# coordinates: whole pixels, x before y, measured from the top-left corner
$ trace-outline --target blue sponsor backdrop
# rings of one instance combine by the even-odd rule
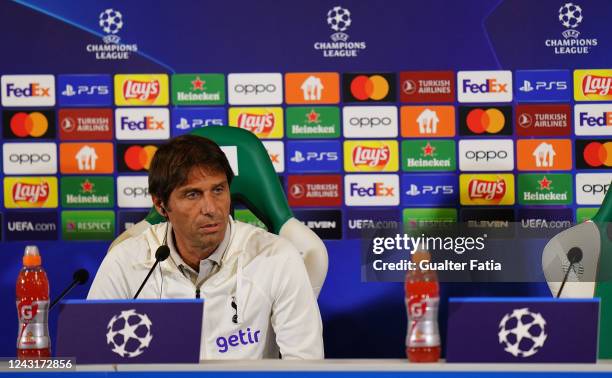
[[[56,93],[59,106],[109,106],[113,104],[112,89],[113,91],[111,75],[58,75],[57,80],[57,88]]]
[[[286,143],[287,169],[288,173],[306,173],[329,172],[340,172],[342,169],[342,150],[340,141],[290,141]]]
[[[250,1],[209,2],[191,1],[159,2],[106,0],[96,2],[32,0],[0,3],[0,40],[8,58],[0,60],[0,72],[7,74],[75,74],[228,72],[397,72],[409,70],[548,69],[599,68],[609,66],[612,54],[608,15],[612,13],[612,3],[605,0],[582,0],[584,18],[578,29],[584,45],[570,48],[556,46],[570,29],[558,22],[558,11],[564,1],[495,0],[433,1],[424,2],[394,0],[381,3],[372,13],[372,2],[346,0],[341,5],[351,11],[352,24],[346,33],[360,47],[350,50],[355,57],[333,58],[319,43],[330,42],[333,32],[326,23],[326,12],[338,4],[334,1],[302,2]],[[403,357],[406,322],[402,284],[364,284],[360,282],[359,240],[326,241],[329,253],[329,273],[319,301],[324,323],[326,355],[330,357]],[[84,267],[94,274],[104,255],[109,242],[53,242],[38,242],[50,279],[53,298],[69,283],[74,269]],[[25,242],[4,242],[2,248],[4,260],[0,270],[0,311],[5,315],[0,323],[0,356],[14,355],[17,326],[14,297],[14,286]],[[532,284],[497,285],[481,284],[442,285],[441,330],[443,341],[446,329],[446,297],[451,296],[472,296],[549,295],[544,285]],[[89,47],[102,44],[107,36],[99,26],[99,13],[108,8],[121,10],[124,23],[119,38],[134,49],[113,55],[116,59],[97,59],[110,56]],[[89,287],[79,287],[70,295],[74,298],[84,298]],[[51,312],[51,335],[55,336],[56,312]],[[59,96],[60,105],[68,105],[74,96]],[[92,99],[79,94],[80,107]],[[65,82],[58,82],[58,91],[66,91]],[[78,80],[72,79],[73,90],[78,91]]]

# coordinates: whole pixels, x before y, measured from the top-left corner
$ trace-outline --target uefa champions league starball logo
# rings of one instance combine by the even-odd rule
[[[336,6],[327,12],[327,23],[334,31],[338,32],[342,32],[346,31],[351,24],[350,11],[346,9],[339,6]]]
[[[572,3],[565,3],[559,10],[559,20],[565,28],[575,28],[581,23],[583,18],[582,11],[581,7]]]
[[[116,34],[120,31],[123,26],[123,22],[122,15],[120,12],[113,9],[105,9],[99,16],[99,24],[103,31],[107,34]]]
[[[107,332],[106,336],[107,344],[113,347],[112,351],[122,357],[132,358],[141,355],[150,344],[152,340],[153,336],[151,331],[152,323],[147,315],[138,313],[133,309],[124,311],[112,317],[107,326]]]
[[[546,322],[540,313],[531,312],[528,308],[514,309],[513,312],[505,315],[500,321],[498,335],[499,343],[503,345],[505,351],[511,354],[515,357],[521,357],[525,358],[535,355],[543,346],[547,338],[545,330]]]

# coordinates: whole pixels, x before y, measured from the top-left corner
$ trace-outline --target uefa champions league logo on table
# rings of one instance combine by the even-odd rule
[[[540,313],[531,312],[528,308],[514,309],[513,312],[505,315],[501,320],[499,324],[498,341],[504,346],[504,350],[516,357],[521,357],[526,358],[535,355],[543,346],[548,336],[545,331],[546,321]]]
[[[112,317],[107,326],[106,341],[112,347],[112,351],[122,357],[132,358],[140,355],[149,347],[153,337],[151,330],[152,326],[152,322],[147,315],[138,313],[133,309],[124,311]]]

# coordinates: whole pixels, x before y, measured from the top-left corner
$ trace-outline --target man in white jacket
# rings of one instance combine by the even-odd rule
[[[127,239],[110,250],[101,264],[88,295],[88,299],[128,299],[133,297],[155,260],[155,252],[160,245],[167,244],[170,250],[170,257],[161,263],[144,287],[138,298],[201,298],[205,299],[200,355],[201,359],[239,359],[278,358],[279,354],[286,359],[323,359],[322,325],[318,307],[304,264],[297,250],[285,239],[245,223],[234,221],[230,216],[230,189],[233,173],[225,155],[214,142],[198,136],[184,135],[170,141],[158,149],[149,168],[149,190],[156,210],[166,218],[167,222],[152,226],[140,235]],[[180,313],[175,318],[180,322]]]

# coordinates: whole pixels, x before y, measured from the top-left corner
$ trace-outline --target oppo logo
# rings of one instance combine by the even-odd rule
[[[148,195],[148,188],[146,187],[125,187],[123,190],[123,194],[124,194],[129,197],[144,197]]]
[[[371,127],[382,126],[387,126],[391,125],[393,121],[390,117],[353,117],[349,119],[349,124],[352,126],[367,127],[367,126]]]
[[[586,193],[598,194],[599,193],[607,193],[607,192],[609,188],[610,184],[584,184],[582,187],[582,191]]]
[[[241,93],[246,95],[250,94],[254,94],[256,95],[262,93],[274,93],[277,89],[276,85],[272,84],[238,84],[234,86],[234,91],[237,93]]]
[[[465,152],[465,157],[470,160],[478,161],[482,161],[482,160],[486,161],[498,159],[506,159],[508,156],[508,152],[503,150],[497,150],[499,151],[491,150],[478,150],[472,151],[474,150],[469,150]]]
[[[42,154],[38,154],[34,153],[28,154],[25,153],[19,154],[14,153],[9,155],[9,161],[13,163],[22,164],[35,164],[40,162],[47,163],[51,161],[51,155],[46,153]]]

